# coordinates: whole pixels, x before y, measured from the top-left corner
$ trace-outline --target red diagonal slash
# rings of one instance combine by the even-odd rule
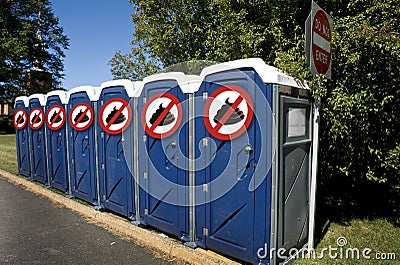
[[[58,112],[57,112],[55,117],[54,118],[50,120],[51,126],[52,128],[53,126],[53,125],[57,119],[60,115],[62,111],[61,110],[60,108]]]
[[[127,101],[126,103],[121,101],[122,105],[120,108],[114,115],[110,121],[110,122],[105,126],[108,130],[110,127],[114,122],[117,118],[127,106],[128,105]]]
[[[83,118],[89,110],[89,109],[87,106],[86,109],[79,118],[73,125],[77,126],[78,123],[79,125],[79,123]]]
[[[31,123],[33,127],[34,123],[35,125],[37,121],[40,117],[40,112],[38,113],[39,115],[36,115],[36,116],[32,123]]]
[[[238,98],[235,101],[227,110],[220,120],[219,120],[217,124],[214,128],[214,129],[217,133],[220,129],[229,118],[231,115],[242,101],[243,101],[243,97],[239,94]]]
[[[23,114],[18,118],[17,123],[17,124],[21,124],[19,123],[23,120],[21,120],[24,116],[24,114]]]
[[[168,113],[173,106],[175,105],[173,101],[171,99],[171,101],[168,105],[159,116],[149,129],[151,130],[149,131],[154,131],[154,130],[164,118]]]

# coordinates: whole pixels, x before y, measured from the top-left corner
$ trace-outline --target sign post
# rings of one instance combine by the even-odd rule
[[[324,75],[329,79],[331,79],[332,58],[332,43],[333,21],[332,17],[328,14],[313,1],[312,2],[311,12],[305,23],[306,35],[305,50],[308,61],[310,65],[310,70],[312,74],[320,74]],[[313,117],[314,121],[313,128],[312,161],[310,187],[309,212],[308,247],[309,251],[313,251],[314,245],[315,216],[316,204],[316,195],[317,179],[318,161],[319,129],[319,115],[320,103],[318,99],[314,104],[313,110],[314,109]]]
[[[306,26],[306,54],[310,64],[310,70],[312,74],[321,74],[325,75],[329,79],[331,79],[332,51],[332,44],[331,44],[333,28],[333,21],[332,17],[328,14],[314,2],[312,0],[312,6],[310,15],[307,19],[305,24]]]

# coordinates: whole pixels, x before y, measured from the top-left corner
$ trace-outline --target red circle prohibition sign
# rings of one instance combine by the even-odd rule
[[[100,117],[99,122],[101,127],[106,133],[111,134],[119,134],[123,132],[129,125],[132,118],[132,111],[130,106],[128,102],[121,98],[115,98],[107,100],[101,108],[99,113]]]
[[[229,85],[225,85],[218,88],[212,93],[205,103],[203,119],[206,128],[212,136],[220,140],[232,140],[238,137],[244,133],[250,125],[253,115],[253,104],[250,95],[242,87],[231,84]],[[228,122],[232,117],[232,115],[236,115],[237,121],[232,122]]]
[[[51,106],[49,110],[47,112],[46,123],[48,127],[52,130],[58,130],[64,125],[66,118],[66,114],[64,108],[61,106],[56,104],[56,105]]]
[[[179,127],[181,123],[182,119],[182,107],[180,101],[173,95],[169,93],[160,93],[153,96],[147,101],[143,108],[141,115],[141,122],[144,129],[147,134],[152,137],[157,139],[166,138],[174,134]],[[170,120],[170,124],[166,124],[166,120]]]
[[[314,17],[312,28],[312,49],[313,59],[315,66],[319,74],[325,74],[328,70],[331,63],[332,53],[332,47],[331,43],[332,35],[331,28],[328,17],[323,10],[318,10]]]
[[[29,126],[34,130],[40,129],[44,123],[44,113],[42,109],[40,108],[35,108],[31,110],[29,116]]]
[[[27,114],[25,110],[17,110],[14,114],[14,124],[15,128],[20,130],[24,128],[26,126],[28,118]]]
[[[94,119],[94,113],[93,109],[89,104],[85,103],[77,103],[71,110],[69,116],[69,121],[72,128],[78,131],[83,131],[90,127]]]

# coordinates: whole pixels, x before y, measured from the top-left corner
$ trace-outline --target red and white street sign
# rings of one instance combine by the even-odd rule
[[[44,113],[42,109],[38,108],[35,108],[31,110],[29,116],[29,125],[32,129],[36,130],[41,128],[44,123]]]
[[[319,7],[316,3],[312,2],[312,8],[310,20],[311,32],[312,33],[308,35],[311,39],[310,48],[311,57],[310,55],[310,67],[311,73],[316,74],[322,74],[331,79],[332,52],[332,44],[331,44],[333,28],[333,21],[330,15],[326,13],[323,9]]]
[[[85,130],[90,127],[94,119],[94,112],[92,108],[89,104],[85,103],[78,103],[71,109],[69,117],[69,121],[72,128],[76,130],[81,131]]]
[[[28,118],[27,113],[26,114],[25,110],[17,110],[14,115],[14,125],[16,129],[22,129],[26,126]]]
[[[222,140],[231,140],[237,138],[245,132],[251,123],[253,115],[253,104],[250,95],[242,88],[236,85],[228,85],[220,87],[213,92],[207,100],[204,109],[204,115],[203,117],[206,128],[213,137]]]
[[[132,111],[130,106],[128,102],[121,98],[113,98],[104,103],[104,104],[100,110],[99,116],[99,122],[101,127],[106,133],[111,134],[119,134],[128,127],[132,118]]]
[[[141,118],[142,125],[146,133],[152,137],[159,139],[168,137],[172,135],[179,127],[182,120],[182,107],[180,102],[174,95],[167,93],[160,93],[153,96],[148,100],[144,106],[142,111]]]
[[[47,126],[52,130],[58,130],[64,125],[66,118],[66,114],[64,108],[61,106],[56,104],[56,105],[51,106],[47,112],[46,121]]]

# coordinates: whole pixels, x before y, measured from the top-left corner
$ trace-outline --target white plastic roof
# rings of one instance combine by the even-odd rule
[[[29,98],[28,96],[29,100],[34,99],[38,99],[40,103],[41,106],[45,106],[46,104],[46,100],[47,102],[46,96],[43,94],[32,94],[34,95],[30,95]]]
[[[23,101],[25,107],[29,107],[29,98],[26,96],[19,96],[15,98],[15,103],[18,101]],[[14,105],[15,107],[15,104]]]
[[[268,83],[286,85],[305,89],[309,89],[307,85],[303,82],[296,79],[286,74],[274,67],[267,65],[262,59],[258,58],[250,58],[248,59],[242,59],[219,64],[207,67],[202,70],[201,75],[202,79],[211,74],[221,72],[237,69],[246,68],[252,68],[256,71],[263,81],[264,83]]]
[[[55,90],[48,92],[47,95],[46,95],[48,99],[51,96],[58,96],[62,104],[67,105],[69,101],[69,93],[63,90]]]
[[[75,87],[69,90],[68,92],[70,96],[73,94],[84,92],[88,95],[90,101],[97,101],[100,95],[99,91],[94,87],[93,86],[85,85],[86,86],[81,86]]]
[[[103,82],[98,89],[99,93],[98,94],[100,95],[102,90],[106,88],[121,86],[123,86],[125,89],[129,97],[135,97],[137,93],[136,92],[135,90],[137,89],[136,82],[130,80],[124,79],[117,79],[119,80],[114,80]]]
[[[200,76],[194,75],[186,75],[187,79],[186,83],[182,84],[181,88],[184,93],[194,93],[198,91],[200,87],[202,82],[202,78]]]
[[[149,83],[157,81],[170,80],[174,80],[177,82],[183,93],[194,93],[199,89],[201,82],[201,80],[200,76],[192,75],[186,75],[182,72],[169,72],[165,73],[161,73],[152,75],[147,77],[143,79],[140,90],[140,94],[144,86]]]
[[[139,98],[138,97],[140,96],[142,89],[142,85],[143,81],[136,81],[132,82],[134,83],[134,92],[133,97]]]

